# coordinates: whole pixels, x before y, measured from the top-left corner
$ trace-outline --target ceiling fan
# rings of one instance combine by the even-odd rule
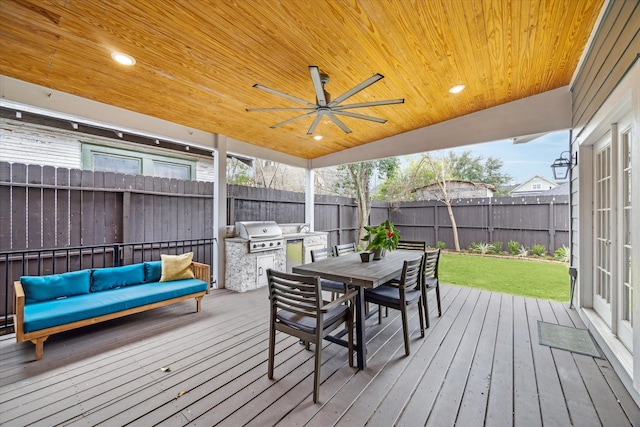
[[[346,133],[351,133],[350,129],[336,116],[341,115],[385,124],[385,119],[354,113],[346,110],[350,109],[404,103],[404,99],[398,99],[339,105],[346,100],[384,77],[383,75],[377,73],[333,100],[330,99],[330,94],[326,92],[324,87],[329,81],[329,76],[321,72],[318,66],[308,66],[316,95],[316,104],[307,101],[258,84],[252,86],[269,93],[283,97],[302,104],[307,107],[277,108],[247,108],[246,112],[281,111],[306,111],[302,114],[269,127],[275,128],[309,116],[316,115],[307,133],[309,135],[313,134],[322,117],[327,117],[331,120]]]

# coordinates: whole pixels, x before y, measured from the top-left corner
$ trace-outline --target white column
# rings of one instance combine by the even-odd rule
[[[305,222],[310,224],[310,228],[309,231],[315,231],[314,222],[314,211],[315,205],[314,201],[315,197],[315,170],[307,168],[305,171],[306,172],[305,177]]]
[[[217,241],[214,247],[214,259],[213,273],[216,283],[216,288],[225,288],[225,243],[227,216],[227,187],[226,178],[227,156],[227,138],[223,135],[216,135],[216,149],[214,159],[214,174],[215,176],[214,187],[213,226]]]

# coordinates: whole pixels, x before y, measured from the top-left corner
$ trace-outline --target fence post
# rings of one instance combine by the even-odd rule
[[[433,209],[434,207],[434,232],[435,240],[434,244],[435,244],[437,248],[437,242],[440,240],[439,235],[439,231],[438,210],[438,205],[434,203]]]
[[[114,244],[113,247],[114,252],[113,253],[113,261],[112,263],[114,267],[116,267],[120,266],[120,245],[118,244]]]
[[[547,248],[549,253],[552,254],[555,250],[555,211],[554,202],[550,200],[549,207],[549,217],[548,221],[549,231],[549,245]]]
[[[494,242],[494,215],[493,211],[492,198],[489,198],[489,202],[487,206],[488,210],[488,243],[490,243]]]

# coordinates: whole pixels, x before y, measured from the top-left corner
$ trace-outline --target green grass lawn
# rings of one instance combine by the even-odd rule
[[[537,260],[503,257],[487,257],[474,255],[443,252],[439,264],[439,277],[441,282],[528,297],[568,302],[570,293],[570,281],[567,264]]]

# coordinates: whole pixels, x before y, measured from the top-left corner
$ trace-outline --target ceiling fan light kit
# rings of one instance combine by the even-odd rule
[[[321,72],[318,66],[308,66],[316,97],[316,104],[255,83],[253,87],[275,95],[280,96],[304,105],[304,107],[278,108],[247,108],[246,112],[283,111],[304,111],[299,115],[269,127],[276,128],[310,116],[316,115],[307,133],[309,135],[313,134],[321,119],[327,117],[347,134],[352,131],[336,116],[340,115],[380,123],[386,123],[385,119],[360,114],[344,110],[404,103],[404,99],[397,99],[350,104],[339,105],[344,101],[383,78],[382,74],[377,73],[333,100],[330,95],[325,89],[325,84],[329,83],[329,76]]]

